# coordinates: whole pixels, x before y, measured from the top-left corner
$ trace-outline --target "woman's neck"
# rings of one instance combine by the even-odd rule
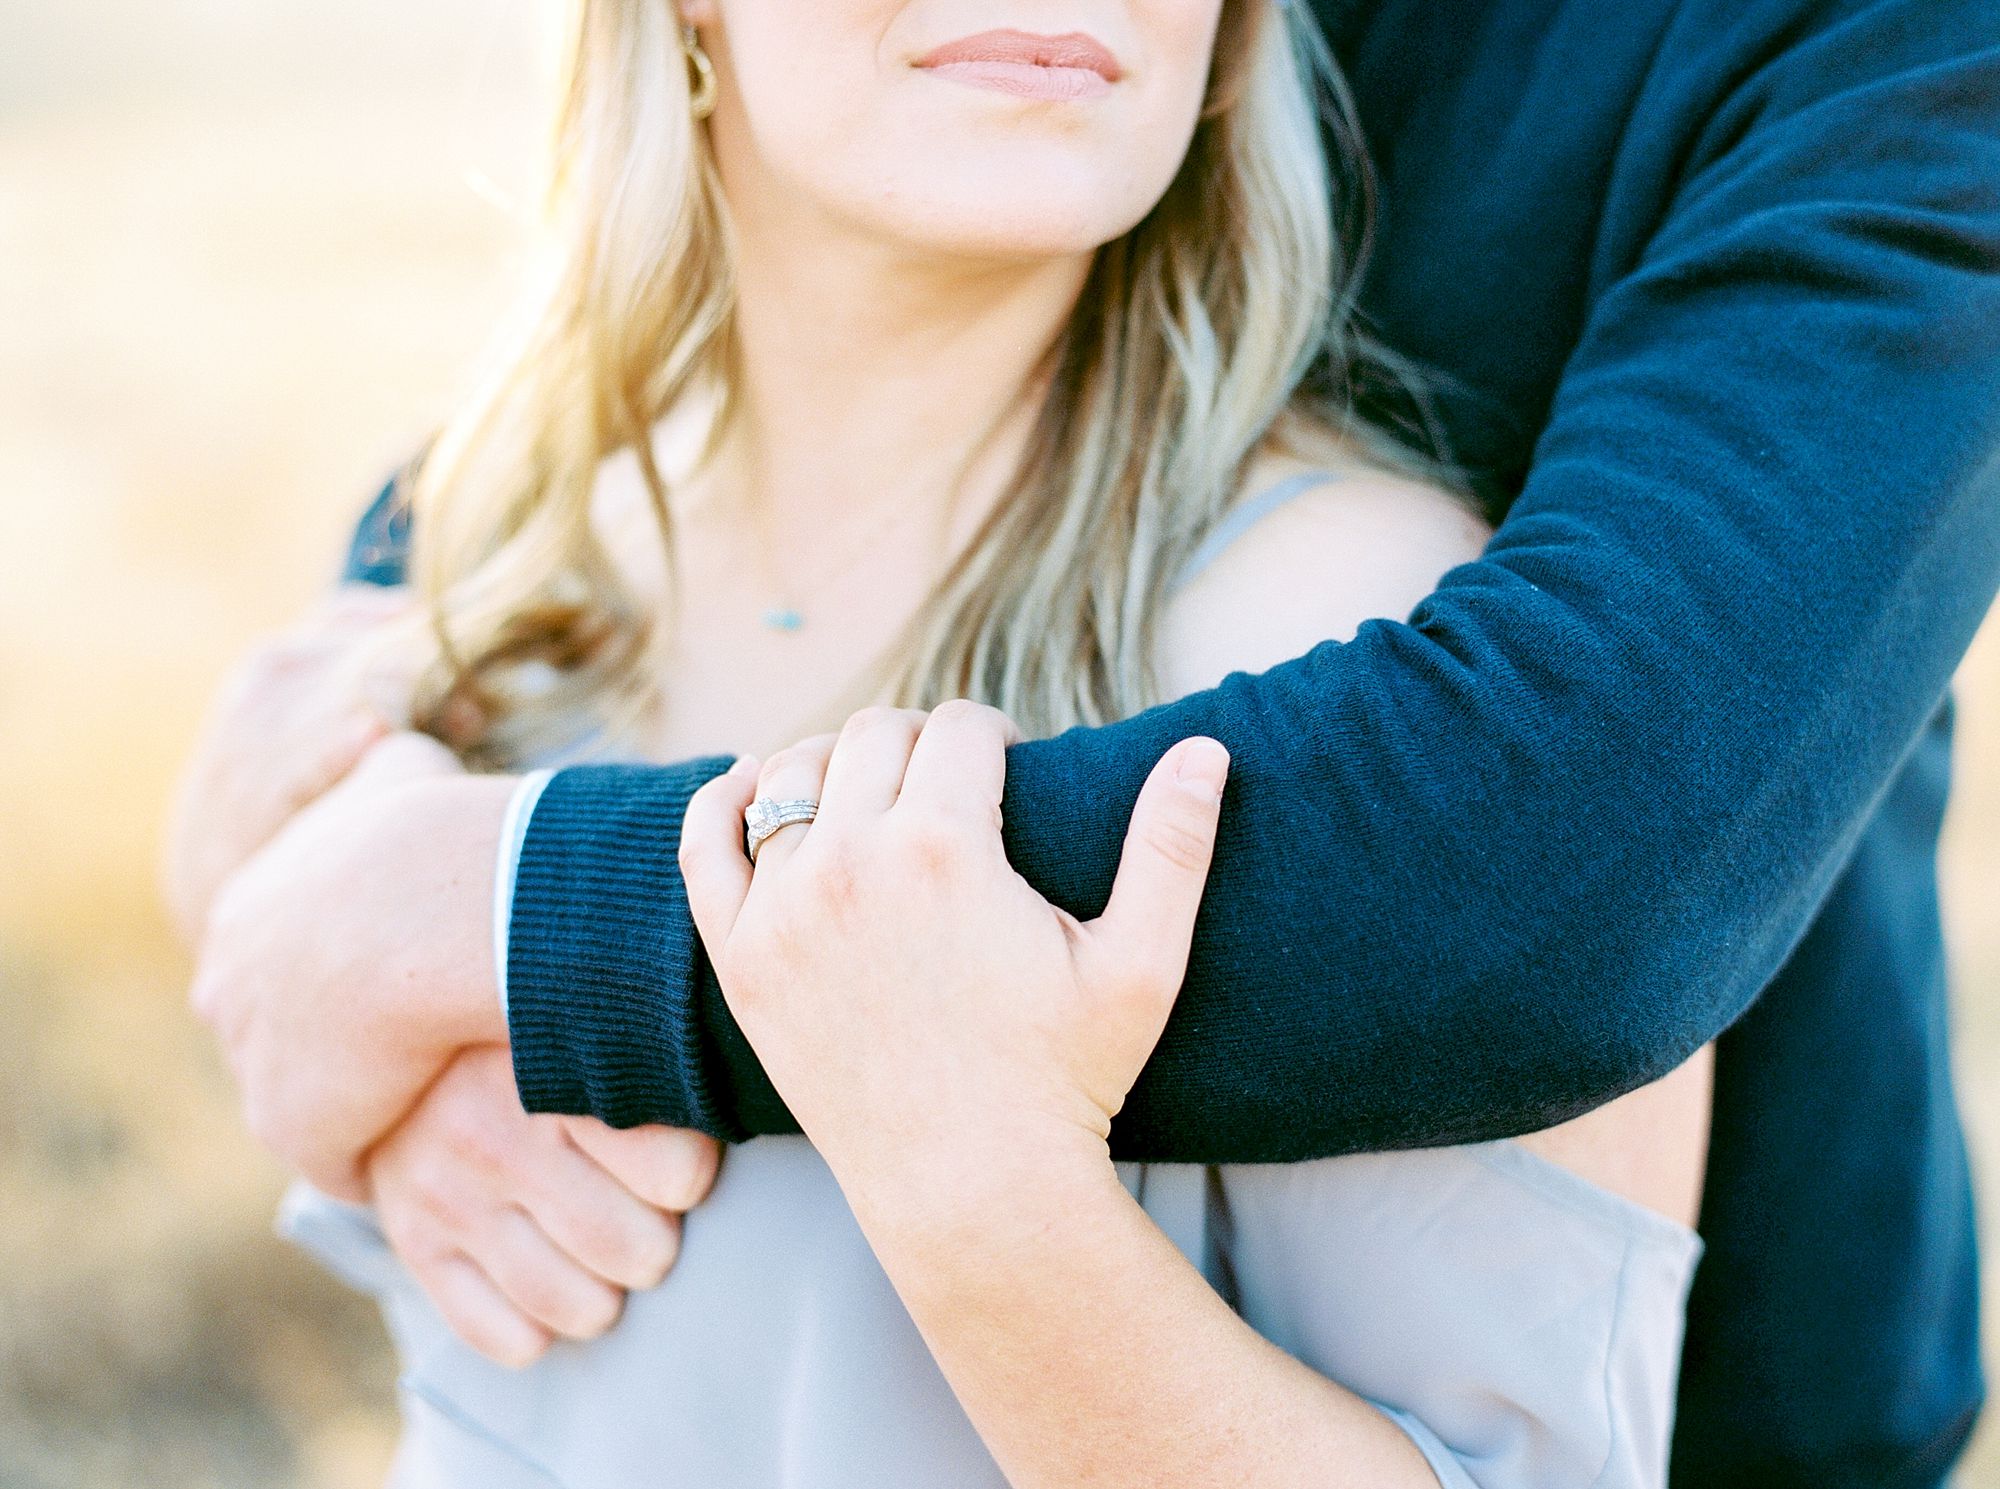
[[[753,222],[739,236],[737,314],[738,419],[725,446],[730,487],[744,482],[779,532],[843,530],[900,512],[966,532],[983,516],[1012,470],[1033,413],[1032,392],[1088,274],[1088,257],[995,264],[928,256],[826,231],[805,233],[794,222],[766,232]]]
[[[635,592],[673,605],[675,644],[663,658],[661,704],[646,750],[675,756],[717,749],[770,749],[839,719],[868,673],[1003,491],[1031,427],[1038,378],[1088,273],[1088,262],[968,266],[869,249],[789,223],[783,233],[739,223],[735,418],[711,464],[689,469],[706,408],[662,426],[655,443],[674,503],[679,582],[669,586],[635,471],[599,487],[613,538]]]

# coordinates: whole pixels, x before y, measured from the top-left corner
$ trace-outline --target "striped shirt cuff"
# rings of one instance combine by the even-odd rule
[[[521,779],[510,798],[503,821],[499,845],[492,917],[497,990],[501,1012],[505,1017],[508,1011],[508,950],[512,916],[512,905],[520,860],[530,818],[537,802],[555,771],[551,768],[532,770]]]

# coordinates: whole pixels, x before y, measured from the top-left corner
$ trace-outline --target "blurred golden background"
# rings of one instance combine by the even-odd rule
[[[379,1484],[390,1446],[391,1366],[372,1312],[272,1237],[269,1220],[282,1175],[239,1131],[222,1069],[184,1005],[186,965],[155,901],[153,870],[164,800],[208,694],[231,657],[328,583],[357,508],[454,393],[506,292],[516,201],[532,151],[540,12],[527,0],[363,0],[299,9],[252,0],[188,0],[151,8],[117,0],[16,0],[0,48],[0,912],[0,1483],[8,1489],[357,1488]],[[1947,848],[1963,1098],[1989,1199],[2000,1189],[2000,632],[1991,623],[1961,677],[1963,751]],[[2000,1429],[1988,1428],[1964,1489],[2000,1489]]]

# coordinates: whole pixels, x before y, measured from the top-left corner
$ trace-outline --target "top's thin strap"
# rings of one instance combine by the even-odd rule
[[[1307,491],[1342,478],[1344,473],[1330,469],[1314,469],[1297,473],[1278,482],[1232,507],[1206,536],[1184,564],[1172,587],[1178,588],[1191,582],[1210,566],[1239,538],[1265,516]]]

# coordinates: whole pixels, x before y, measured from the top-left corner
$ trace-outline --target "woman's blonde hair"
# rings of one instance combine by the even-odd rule
[[[983,528],[959,555],[868,686],[870,694],[921,707],[958,695],[994,703],[1036,735],[1124,716],[1157,701],[1152,661],[1155,628],[1171,579],[1236,497],[1252,455],[1272,446],[1314,459],[1341,454],[1345,377],[1367,354],[1354,326],[1352,291],[1365,232],[1366,175],[1351,107],[1313,21],[1270,0],[1224,0],[1204,106],[1187,156],[1163,199],[1131,232],[1099,249],[1072,318],[1052,349],[1025,454]],[[720,185],[691,96],[671,0],[574,0],[546,203],[544,275],[503,357],[422,459],[412,479],[415,576],[429,600],[431,657],[414,716],[476,764],[506,767],[598,732],[614,740],[653,697],[655,617],[636,604],[592,524],[592,492],[606,457],[632,452],[671,561],[670,503],[649,442],[654,425],[686,396],[717,396],[716,435],[732,410],[733,253]]]

